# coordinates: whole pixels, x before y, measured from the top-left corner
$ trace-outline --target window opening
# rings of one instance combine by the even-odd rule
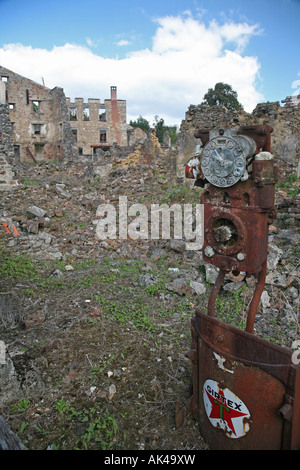
[[[83,111],[83,120],[85,121],[89,121],[89,108],[84,108]]]
[[[70,120],[71,121],[76,121],[77,119],[77,110],[76,108],[72,108],[69,110]]]
[[[33,131],[35,135],[40,135],[41,133],[41,124],[33,124]]]
[[[100,130],[100,141],[101,143],[105,143],[107,141],[107,137],[106,132],[105,130]]]
[[[33,107],[33,111],[36,112],[38,112],[40,109],[40,102],[35,100],[35,101],[32,102]]]
[[[103,112],[102,113],[100,109],[99,111],[99,121],[106,121],[106,113],[105,111]]]
[[[37,157],[41,157],[43,156],[43,152],[44,146],[43,144],[35,144],[35,156]]]

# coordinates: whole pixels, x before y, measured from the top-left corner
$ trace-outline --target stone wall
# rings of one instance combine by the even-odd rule
[[[281,106],[279,102],[263,103],[257,105],[252,114],[253,120],[255,124],[270,124],[273,128],[273,132],[271,138],[272,152],[284,170],[285,173],[293,173],[297,171],[300,154],[300,107],[292,105],[292,101],[288,99],[282,101],[287,104]]]
[[[0,190],[5,189],[11,188],[12,186],[18,184],[14,177],[14,174],[12,168],[12,163],[14,159],[13,133],[13,129],[9,117],[8,107],[6,104],[0,103]]]
[[[131,126],[126,123],[126,101],[117,99],[117,87],[111,87],[111,99],[105,99],[103,103],[98,99],[89,98],[86,103],[83,98],[77,98],[72,102],[67,97],[67,105],[69,109],[69,119],[70,125],[76,137],[78,147],[83,155],[89,156],[95,154],[97,149],[110,149],[113,145],[122,146],[132,145],[141,136],[136,134]]]
[[[217,127],[228,128],[236,128],[249,123],[251,116],[246,113],[239,113],[236,111],[231,111],[223,106],[210,106],[201,104],[197,106],[191,105],[186,113],[185,120],[182,121],[177,141],[177,148],[178,152],[177,161],[177,177],[180,181],[184,180],[185,166],[188,161],[195,153],[196,146],[201,144],[200,139],[196,139],[194,136],[195,131],[199,128],[205,128],[209,129]]]
[[[273,128],[273,132],[271,136],[271,149],[274,157],[278,162],[282,171],[280,173],[281,177],[285,177],[291,173],[299,172],[298,168],[300,155],[300,107],[298,101],[288,98],[282,102],[286,104],[282,107],[279,102],[270,102],[258,104],[252,113],[231,111],[222,106],[191,105],[186,113],[185,120],[181,122],[180,132],[178,136],[177,145],[178,154],[177,159],[177,178],[181,180],[184,178],[185,165],[195,152],[196,145],[201,143],[199,139],[195,139],[194,134],[197,128],[206,128],[208,129],[217,127],[230,128],[238,128],[242,126],[249,125],[268,124]]]
[[[13,136],[13,128],[9,118],[9,114],[7,105],[0,103],[0,153],[4,153],[9,160],[13,159],[14,155]]]
[[[56,89],[52,90],[42,85],[15,73],[1,66],[0,67],[1,84],[5,86],[5,100],[9,110],[9,118],[13,128],[13,141],[16,160],[36,162],[46,160],[59,160],[63,158],[64,126],[62,112],[62,99],[64,95],[62,90]]]
[[[55,87],[50,93],[53,99],[54,104],[55,103],[53,115],[53,119],[57,127],[61,127],[60,131],[60,135],[61,139],[57,143],[60,148],[60,155],[68,161],[78,158],[79,154],[78,148],[75,140],[69,120],[69,111],[65,95],[63,89],[59,87]]]

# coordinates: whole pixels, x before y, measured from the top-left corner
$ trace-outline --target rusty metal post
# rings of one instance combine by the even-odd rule
[[[193,363],[193,394],[188,408],[199,421],[202,434],[212,449],[300,449],[300,368],[292,363],[292,351],[273,344],[254,335],[254,322],[266,278],[268,246],[268,227],[277,215],[274,205],[275,185],[278,170],[271,156],[271,134],[273,130],[270,126],[246,126],[237,131],[228,129],[197,130],[194,136],[201,139],[203,146],[200,157],[193,157],[187,165],[185,174],[189,178],[196,178],[198,184],[204,188],[201,201],[204,205],[204,232],[203,259],[219,268],[219,274],[210,294],[207,314],[197,310],[191,326],[192,336],[191,350],[187,355]],[[246,332],[214,319],[215,301],[224,281],[225,275],[230,272],[237,274],[241,272],[255,276],[257,284],[248,310]]]

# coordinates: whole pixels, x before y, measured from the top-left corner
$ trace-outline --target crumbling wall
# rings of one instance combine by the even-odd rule
[[[282,107],[279,102],[275,102],[259,103],[252,113],[233,111],[229,110],[223,106],[191,105],[186,113],[185,120],[182,121],[177,141],[177,150],[178,152],[176,169],[177,173],[177,178],[181,181],[184,177],[185,165],[189,159],[195,154],[196,145],[201,144],[200,139],[195,139],[194,133],[197,128],[205,128],[209,129],[218,127],[227,128],[238,128],[242,126],[249,125],[268,124],[273,128],[273,132],[271,136],[271,147],[274,157],[280,164],[280,175],[283,179],[291,173],[296,173],[300,156],[300,107],[298,102],[289,97],[282,101],[286,104]]]
[[[0,190],[11,186],[17,184],[17,181],[15,180],[12,165],[14,158],[13,133],[13,129],[9,117],[8,106],[5,104],[0,102]],[[1,88],[1,81],[0,83],[0,90]]]
[[[157,137],[154,129],[150,129],[146,135],[146,138],[140,139],[134,144],[129,146],[120,146],[114,145],[107,150],[97,149],[92,158],[94,175],[106,178],[113,168],[122,168],[135,167],[139,166],[143,168],[155,168],[158,175],[163,175],[168,172],[168,174],[173,174],[175,180],[176,168],[176,161],[177,151],[169,148],[163,148]]]
[[[59,87],[55,87],[50,93],[53,99],[54,108],[53,113],[53,121],[56,128],[56,135],[61,138],[57,138],[56,144],[60,150],[60,156],[68,161],[75,159],[79,156],[78,148],[76,142],[69,120],[69,111],[65,95],[63,89]]]
[[[10,121],[9,117],[8,106],[0,103],[0,154],[5,154],[5,155],[9,161],[13,161],[12,160],[14,156],[13,135],[13,127]]]
[[[201,144],[200,139],[196,139],[194,136],[195,131],[199,128],[204,128],[209,129],[217,127],[228,128],[236,128],[248,124],[251,119],[250,115],[244,112],[240,112],[229,110],[223,106],[210,106],[202,104],[197,106],[191,105],[186,113],[185,120],[182,121],[179,134],[177,140],[177,150],[178,152],[176,170],[178,180],[183,182],[184,178],[185,166],[187,162],[195,153],[196,146]]]
[[[141,136],[134,133],[132,127],[126,123],[126,101],[117,99],[117,87],[111,87],[111,99],[106,99],[102,103],[100,99],[90,98],[85,102],[83,98],[76,98],[72,103],[68,97],[66,103],[69,110],[69,123],[76,137],[77,145],[83,155],[90,156],[96,153],[97,149],[109,149],[114,145],[125,147],[134,143]]]
[[[268,124],[273,127],[273,132],[271,138],[272,152],[274,156],[280,163],[284,173],[292,173],[297,171],[298,163],[300,156],[300,106],[292,100],[292,97],[288,97],[282,101],[285,105],[281,106],[279,102],[273,102],[261,103],[257,105],[252,114],[255,124]]]
[[[129,126],[131,127],[128,131],[129,142],[128,143],[129,145],[133,145],[137,143],[141,143],[146,141],[145,140],[147,139],[147,132],[146,132],[142,129],[138,127],[133,127]]]
[[[33,162],[60,160],[64,157],[69,158],[73,152],[71,139],[74,139],[69,125],[68,112],[66,105],[66,99],[63,90],[59,88],[50,89],[29,79],[0,66],[1,92],[2,99],[8,107],[9,117],[13,130],[13,139],[15,159],[22,162],[27,161]]]

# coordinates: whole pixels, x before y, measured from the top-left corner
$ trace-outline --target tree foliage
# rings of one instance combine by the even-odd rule
[[[171,141],[172,146],[176,143],[177,131],[177,125],[171,126],[167,126],[165,123],[163,118],[159,118],[159,116],[155,114],[154,118],[153,127],[155,129],[156,135],[160,143],[163,143],[163,136],[165,131],[168,131]],[[134,121],[130,120],[129,124],[133,127],[138,127],[142,129],[146,132],[148,132],[150,128],[150,124],[149,121],[141,116],[140,116]]]
[[[146,132],[148,132],[150,128],[150,124],[148,120],[147,120],[141,116],[139,116],[136,121],[134,121],[130,120],[130,126],[134,127],[138,127],[145,131]]]
[[[159,118],[159,116],[155,115],[154,117],[154,121],[153,125],[156,133],[156,135],[160,143],[163,143],[163,140],[164,132],[168,132],[171,140],[171,144],[174,145],[176,142],[177,130],[177,126],[166,126],[163,118]]]
[[[203,103],[210,106],[217,105],[221,106],[221,105],[225,106],[228,110],[238,110],[242,109],[242,105],[239,103],[238,98],[237,92],[233,90],[230,85],[222,82],[220,82],[215,85],[214,89],[209,88],[207,92],[204,96],[204,100]]]

